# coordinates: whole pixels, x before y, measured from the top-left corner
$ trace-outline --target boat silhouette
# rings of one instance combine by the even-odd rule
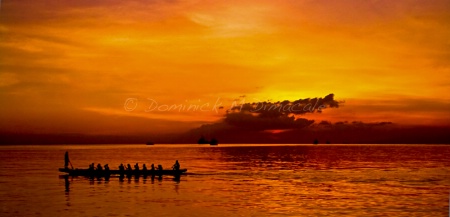
[[[209,144],[209,142],[204,136],[200,136],[202,137],[198,140],[198,144]]]
[[[314,146],[315,145],[319,144],[319,140],[316,138],[313,142]]]
[[[199,139],[197,143],[200,144],[207,144],[214,145],[218,145],[218,140],[214,138],[210,139],[212,140],[208,140],[203,136],[202,135],[200,139]]]
[[[213,146],[214,145],[218,145],[218,140],[214,138],[210,140],[209,144]]]
[[[175,170],[171,169],[167,170],[107,170],[109,171],[104,170],[100,170],[80,169],[76,168],[76,169],[63,168],[59,168],[59,171],[65,173],[70,176],[76,176],[99,177],[104,177],[114,175],[118,175],[147,176],[155,176],[168,175],[177,176],[181,175],[187,171],[187,169],[183,169]]]

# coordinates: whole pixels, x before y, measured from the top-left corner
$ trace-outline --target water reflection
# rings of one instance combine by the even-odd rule
[[[308,156],[311,155],[311,147],[303,146],[263,146],[259,147],[225,147],[218,149],[203,149],[202,152],[210,152],[206,154],[213,155],[221,160],[227,168],[221,168],[219,169],[234,170],[286,170],[303,167],[308,161]]]
[[[68,195],[68,192],[70,192],[70,187],[69,176],[65,175],[64,174],[65,186],[65,191]]]
[[[65,203],[66,201],[65,205],[68,207],[72,206],[71,205],[70,198],[70,193],[69,195],[70,189],[70,185],[69,176],[65,175],[61,177],[65,178],[64,179],[65,185]]]
[[[93,185],[114,182],[115,177],[119,183],[125,183],[125,179],[128,184],[134,184],[132,183],[138,184],[143,183],[141,184],[146,184],[149,179],[151,184],[154,184],[155,178],[158,182],[171,181],[176,184],[178,184],[182,181],[181,176],[172,176],[174,177],[168,176],[167,177],[161,176],[132,176],[102,177],[75,177],[67,175],[61,175],[60,178],[64,179],[65,185],[64,183],[66,195],[67,194],[72,190],[70,188],[71,182],[74,182],[74,180],[82,181],[84,180],[88,180],[90,185]]]

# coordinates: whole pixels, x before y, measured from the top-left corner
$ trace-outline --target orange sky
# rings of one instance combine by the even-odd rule
[[[450,121],[450,12],[450,1],[370,1],[348,0],[341,1],[305,0],[276,1],[254,0],[230,2],[225,0],[205,1],[178,1],[138,0],[134,1],[102,0],[95,1],[23,0],[1,2],[0,25],[0,132],[51,133],[126,134],[155,132],[176,132],[196,127],[203,123],[219,120],[237,98],[239,102],[291,100],[312,97],[321,97],[334,92],[336,100],[346,100],[342,108],[326,110],[323,114],[308,117],[334,121],[391,121],[402,124],[448,125]],[[169,109],[165,106],[175,105],[204,105],[203,109]],[[129,98],[137,99],[137,106],[127,102]],[[214,105],[222,105],[224,109],[214,109]],[[153,102],[159,106],[150,108]]]

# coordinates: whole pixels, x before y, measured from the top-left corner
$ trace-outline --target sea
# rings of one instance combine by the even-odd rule
[[[221,216],[374,216],[418,216],[449,217],[450,173],[450,145],[338,145],[254,145],[242,144],[210,146],[206,145],[158,145],[130,144],[126,145],[28,145],[0,146],[0,216],[41,216],[50,217],[68,216],[73,217],[84,216],[204,216],[208,217]],[[182,167],[188,169],[187,174],[177,179],[168,175],[161,178],[137,177],[121,179],[115,176],[109,179],[65,176],[58,169],[64,167],[64,155],[67,150],[74,168],[87,168],[89,164],[108,164],[111,169],[116,169],[120,164],[159,165],[169,169],[177,159]]]

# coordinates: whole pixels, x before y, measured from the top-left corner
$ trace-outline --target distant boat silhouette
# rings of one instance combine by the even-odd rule
[[[200,136],[202,137],[198,140],[198,144],[209,144],[210,143],[204,136]]]
[[[313,141],[314,146],[315,144],[316,146],[319,142],[317,138]]]
[[[210,139],[212,140],[207,140],[204,136],[200,136],[202,137],[198,140],[198,144],[209,144],[214,146],[218,145],[218,140],[214,138]]]
[[[211,140],[209,143],[211,146],[217,146],[218,144],[218,140],[214,138],[212,139]]]

